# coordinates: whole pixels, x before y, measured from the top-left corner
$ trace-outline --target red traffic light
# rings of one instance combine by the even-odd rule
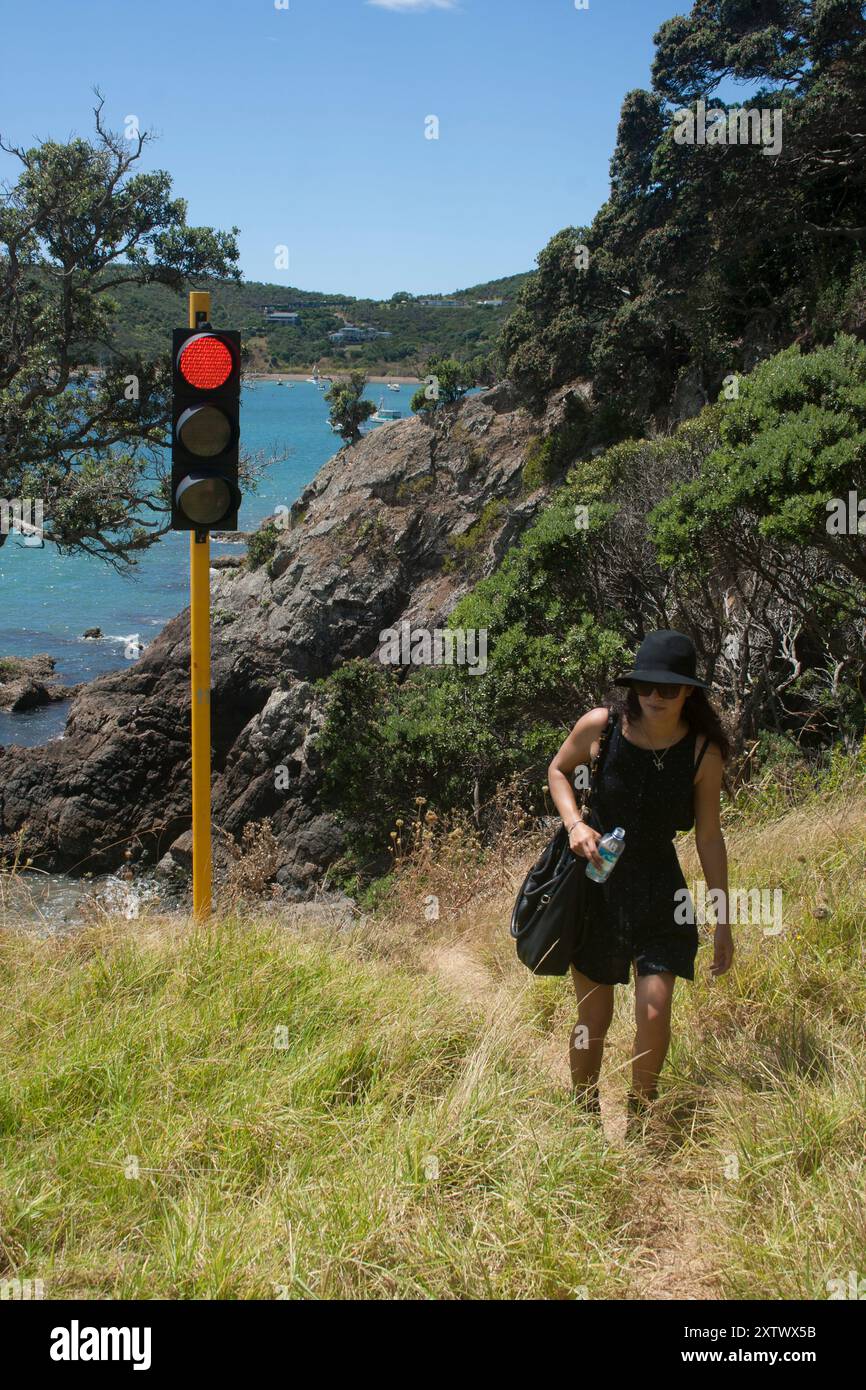
[[[203,390],[215,390],[226,384],[235,369],[235,359],[230,347],[220,338],[211,333],[204,332],[187,339],[178,356],[177,363],[179,372],[190,386]]]
[[[238,484],[239,464],[241,348],[240,335],[236,330],[213,329],[207,321],[195,328],[172,331],[172,465],[171,484],[172,530],[204,531],[217,526],[236,531],[241,495]]]

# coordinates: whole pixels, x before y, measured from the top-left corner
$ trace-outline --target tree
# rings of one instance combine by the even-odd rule
[[[847,504],[850,491],[866,489],[866,346],[842,334],[831,347],[803,355],[796,346],[775,355],[739,383],[739,397],[723,404],[719,447],[710,454],[699,476],[675,489],[650,517],[660,557],[667,564],[690,562],[707,553],[712,538],[721,539],[731,555],[740,549],[743,532],[752,527],[766,542],[817,548],[835,564],[866,583],[866,533],[847,528],[839,534],[829,522],[834,499]]]
[[[490,387],[496,384],[496,367],[492,353],[489,357],[481,354],[472,359],[470,365],[475,385]]]
[[[39,499],[45,514],[43,536],[65,552],[87,552],[123,569],[168,529],[167,496],[160,484],[169,408],[169,352],[156,362],[118,349],[114,335],[118,305],[111,294],[120,287],[160,284],[180,292],[192,277],[239,277],[236,227],[227,233],[186,225],[186,202],[172,197],[168,173],[133,171],[150,136],[140,132],[130,140],[103,127],[103,101],[97,92],[94,139],[49,142],[27,149],[0,143],[23,167],[17,182],[0,191],[0,491],[5,499]],[[104,363],[104,374],[89,382],[85,363]]]
[[[347,445],[355,443],[361,436],[360,425],[375,412],[376,406],[370,401],[362,397],[366,384],[366,373],[361,370],[353,370],[345,380],[334,382],[324,398],[331,404],[330,421]]]
[[[598,277],[594,254],[589,261],[588,272],[583,269],[578,249],[589,241],[589,231],[583,228],[568,228],[557,233],[537,257],[538,268],[521,289],[515,310],[504,327],[501,342],[506,371],[533,407],[540,410],[549,391],[585,370],[591,342],[588,319],[581,304],[586,294],[587,274]]]
[[[569,228],[557,234],[539,257],[538,270],[524,285],[501,339],[505,370],[532,409],[541,410],[550,391],[577,378],[591,380],[596,398],[633,435],[693,412],[715,396],[729,374],[750,371],[755,362],[798,339],[810,344],[830,342],[840,327],[861,331],[866,260],[866,181],[863,160],[866,120],[866,19],[860,0],[695,0],[690,13],[667,21],[657,33],[652,91],[631,91],[624,99],[612,163],[610,197],[588,228]],[[677,143],[675,113],[700,98],[722,113],[744,105],[779,118],[779,150],[771,155],[754,142]],[[760,87],[729,107],[717,92],[731,77]]]
[[[453,358],[430,359],[425,368],[426,384],[419,389],[412,398],[411,407],[414,411],[434,411],[441,405],[450,405],[463,398],[468,390],[475,386],[476,379],[472,364],[460,362]]]

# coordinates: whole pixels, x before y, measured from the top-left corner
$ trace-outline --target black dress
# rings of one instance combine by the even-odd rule
[[[620,825],[625,831],[625,849],[605,884],[588,883],[585,941],[572,959],[576,968],[593,981],[606,984],[628,983],[632,959],[639,975],[667,972],[693,980],[698,935],[692,910],[690,922],[683,923],[682,891],[686,885],[673,842],[674,833],[691,829],[694,823],[695,732],[691,732],[665,750],[662,768],[657,767],[652,752],[626,740],[617,720],[612,728],[588,823],[605,833]],[[698,765],[706,749],[707,739],[703,739]]]

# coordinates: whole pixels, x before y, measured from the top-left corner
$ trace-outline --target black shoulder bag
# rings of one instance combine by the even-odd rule
[[[585,859],[574,854],[569,845],[569,835],[563,823],[524,880],[513,909],[510,929],[520,961],[537,975],[564,975],[583,938],[585,930],[587,882]],[[589,788],[583,802],[583,819],[587,820],[615,716],[610,712],[607,726],[600,740],[598,753],[592,764]]]

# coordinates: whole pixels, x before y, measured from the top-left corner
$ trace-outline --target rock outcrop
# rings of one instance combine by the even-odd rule
[[[54,677],[55,659],[45,653],[28,658],[8,657],[0,660],[0,711],[21,712],[46,704],[71,698],[81,687],[59,685]]]
[[[521,475],[528,444],[561,422],[568,392],[555,396],[543,422],[517,408],[506,385],[439,412],[434,422],[417,417],[382,427],[328,461],[291,509],[290,526],[276,531],[271,559],[255,568],[223,568],[212,573],[212,707],[215,827],[237,837],[244,825],[270,816],[283,858],[276,878],[294,895],[305,895],[341,848],[340,829],[318,803],[320,771],[315,741],[325,713],[313,682],[343,660],[375,654],[381,630],[407,619],[415,626],[441,627],[460,596],[496,564],[543,503],[545,488],[526,493]],[[74,872],[113,868],[130,847],[137,861],[158,861],[189,827],[189,619],[186,611],[171,621],[132,666],[87,684],[73,701],[64,738],[39,749],[0,749],[0,853],[24,826],[27,852],[38,865]],[[470,570],[452,557],[451,542],[474,528]]]

